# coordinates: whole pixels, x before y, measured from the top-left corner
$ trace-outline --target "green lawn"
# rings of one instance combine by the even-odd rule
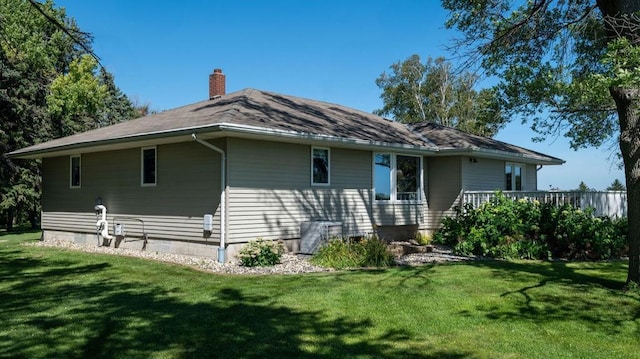
[[[22,245],[39,238],[39,233],[24,233],[19,235],[0,235],[0,357],[35,358],[198,358],[605,358],[640,358],[640,294],[620,291],[626,277],[626,262],[587,263],[482,261],[470,263],[429,265],[420,267],[278,276],[231,276],[200,272],[189,268],[133,258],[100,255]]]

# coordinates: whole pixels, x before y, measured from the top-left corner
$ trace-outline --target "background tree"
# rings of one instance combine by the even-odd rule
[[[427,121],[451,127],[482,136],[491,137],[506,123],[501,113],[501,107],[495,96],[495,92],[486,88],[478,92],[474,89],[477,83],[478,76],[469,72],[458,74],[454,72],[452,65],[443,58],[429,59],[423,64],[418,55],[412,55],[404,61],[393,64],[389,73],[383,73],[376,79],[376,84],[382,91],[381,97],[384,104],[383,108],[373,111],[379,115],[386,116],[390,115],[397,121],[404,123],[410,123]]]
[[[100,126],[101,120],[118,121],[128,119],[127,111],[111,110],[111,106],[125,109],[127,100],[113,84],[113,79],[96,74],[96,60],[81,55],[92,55],[90,35],[79,30],[73,19],[68,18],[63,9],[56,8],[51,0],[40,3],[33,0],[0,0],[0,224],[10,230],[15,222],[29,221],[35,227],[40,209],[40,161],[7,158],[8,152],[77,131]],[[78,97],[78,101],[73,100],[72,94]],[[99,93],[87,93],[82,91],[96,91]],[[55,102],[68,95],[66,100]],[[61,119],[66,119],[63,127]]]
[[[54,137],[62,137],[98,127],[102,119],[97,115],[103,111],[108,94],[107,86],[100,83],[99,79],[95,74],[97,67],[97,63],[90,55],[82,55],[81,57],[71,62],[68,71],[54,79],[49,87],[49,93],[46,98],[48,110],[51,120]]]
[[[612,183],[612,184],[605,189],[608,191],[626,191],[626,187],[617,179],[615,179]]]
[[[39,211],[40,176],[39,163],[35,161],[8,159],[6,153],[50,138],[49,125],[45,98],[48,85],[55,75],[66,68],[68,59],[76,52],[74,45],[65,38],[58,29],[42,16],[26,1],[10,0],[0,2],[0,48],[3,74],[0,83],[0,91],[4,96],[2,109],[0,111],[0,130],[6,138],[0,151],[0,156],[3,167],[0,180],[0,223],[11,229],[15,219],[20,222],[27,218],[35,225]],[[40,5],[53,17],[64,19],[64,13],[54,9],[51,2]]]
[[[101,67],[98,76],[100,86],[104,86],[106,90],[106,97],[104,100],[104,105],[98,112],[96,119],[97,120],[96,127],[103,127],[125,121],[134,118],[145,116],[150,113],[150,105],[146,104],[141,106],[137,105],[115,85],[113,75]]]
[[[595,189],[591,188],[583,181],[581,181],[578,187],[575,191],[582,192],[588,192],[595,191]]]
[[[612,137],[617,137],[625,169],[626,186],[628,190],[629,242],[630,252],[627,284],[640,282],[640,125],[639,121],[640,95],[640,23],[638,13],[640,2],[633,0],[585,0],[563,1],[539,0],[516,2],[505,0],[442,0],[443,7],[451,12],[445,26],[461,31],[463,36],[455,47],[466,50],[470,64],[478,62],[488,75],[497,77],[500,81],[496,88],[504,103],[505,115],[509,118],[519,117],[531,120],[532,128],[543,136],[563,134],[570,139],[572,147],[599,146]]]

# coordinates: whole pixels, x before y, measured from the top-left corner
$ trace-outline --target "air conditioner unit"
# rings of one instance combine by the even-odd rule
[[[313,254],[318,251],[321,245],[325,242],[334,237],[342,237],[342,222],[326,221],[308,221],[306,222],[302,222],[300,226],[300,248],[299,253],[306,254]]]

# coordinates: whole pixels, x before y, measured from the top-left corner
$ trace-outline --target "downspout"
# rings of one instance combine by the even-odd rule
[[[223,263],[225,262],[225,248],[226,226],[226,219],[225,221],[226,213],[226,178],[225,174],[226,164],[226,153],[221,149],[204,140],[198,138],[196,133],[192,133],[193,140],[217,152],[221,155],[221,169],[220,167],[221,178],[220,182],[221,184],[220,207],[220,242],[218,250],[218,262]]]

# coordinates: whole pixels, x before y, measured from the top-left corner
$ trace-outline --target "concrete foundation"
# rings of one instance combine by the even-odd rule
[[[148,238],[146,244],[142,238],[136,237],[116,237],[109,243],[103,243],[101,238],[99,239],[95,233],[82,233],[48,230],[43,230],[42,239],[44,240],[69,241],[80,245],[93,246],[98,246],[102,245],[133,250],[141,250],[153,252],[168,253],[213,258],[218,259],[218,245],[214,243],[195,242]],[[225,261],[234,260],[241,249],[246,243],[232,243],[227,246],[226,251]],[[298,253],[300,239],[288,239],[283,241],[288,252],[293,253]]]
[[[410,239],[414,239],[418,230],[419,226],[417,225],[405,225],[383,226],[376,226],[375,232],[379,238],[387,242],[402,241],[406,241]]]

